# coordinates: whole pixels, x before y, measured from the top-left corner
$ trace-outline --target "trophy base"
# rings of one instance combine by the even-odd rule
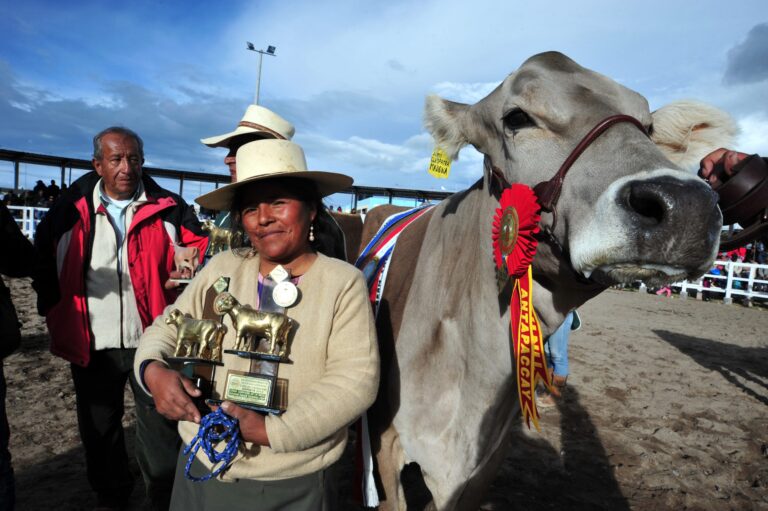
[[[275,362],[287,363],[288,360],[276,354],[265,353],[240,350],[224,350],[224,353],[233,354],[243,358],[257,359]]]
[[[180,357],[165,357],[165,360],[170,364],[179,367],[190,365],[210,365],[221,366],[225,365],[221,362],[207,359],[200,358]]]
[[[250,403],[246,403],[242,402],[232,401],[239,406],[259,413],[266,414],[279,415],[285,411],[277,408],[267,406],[257,405]],[[206,403],[213,405],[219,406],[225,400],[219,399],[207,399]]]

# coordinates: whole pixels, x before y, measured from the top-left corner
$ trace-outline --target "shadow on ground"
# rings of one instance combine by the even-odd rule
[[[534,434],[526,433],[524,424],[510,435],[510,452],[490,490],[483,509],[494,510],[524,509],[529,510],[629,510],[629,505],[620,488],[613,472],[614,468],[597,434],[596,428],[587,410],[581,405],[578,391],[570,385],[562,399],[557,401],[557,409],[560,413],[559,425],[562,439],[561,450],[557,451],[548,442]],[[553,409],[544,410],[540,423],[542,429],[558,427],[557,415]]]
[[[518,509],[531,511],[544,510],[599,510],[622,511],[630,509],[629,503],[622,493],[614,474],[614,468],[597,434],[596,428],[587,410],[581,405],[578,390],[570,386],[563,398],[557,401],[560,420],[554,409],[544,412],[540,424],[542,428],[560,428],[563,446],[559,452],[548,442],[536,434],[526,433],[523,424],[510,434],[509,452],[487,494],[481,509],[502,511]],[[429,493],[415,464],[410,464],[404,471],[402,479],[407,491],[408,509],[422,510],[427,508]]]
[[[686,335],[665,330],[653,330],[659,338],[670,344],[705,368],[719,372],[724,378],[747,394],[768,406],[768,386],[766,382],[768,378],[768,348],[762,347],[746,348],[718,341]],[[765,391],[762,396],[743,382],[748,382],[757,387],[762,387]]]
[[[81,445],[58,455],[46,457],[44,461],[21,470],[15,469],[17,499],[16,510],[40,511],[55,509],[59,511],[82,511],[94,509],[97,499],[87,483],[84,452]],[[144,488],[139,469],[134,457],[130,456],[131,470],[137,482],[127,508],[130,511],[142,510]],[[129,454],[134,452],[135,427],[128,427],[125,431]]]

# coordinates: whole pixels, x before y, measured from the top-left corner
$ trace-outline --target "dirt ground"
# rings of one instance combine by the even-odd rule
[[[543,411],[541,433],[520,428],[510,435],[510,451],[482,507],[486,510],[526,509],[531,510],[656,510],[660,509],[725,510],[768,509],[768,309],[663,297],[631,291],[609,290],[580,309],[585,326],[571,336],[570,369],[567,392],[556,407]],[[44,322],[34,313],[34,296],[26,279],[8,280],[24,326],[24,343],[20,351],[5,360],[13,462],[17,476],[18,510],[90,510],[96,503],[87,484],[75,413],[75,399],[68,364],[50,355]],[[125,424],[128,441],[132,444],[134,415],[128,393]],[[141,509],[142,488],[138,482],[130,509]],[[349,477],[344,478],[345,509],[357,509],[349,499]]]

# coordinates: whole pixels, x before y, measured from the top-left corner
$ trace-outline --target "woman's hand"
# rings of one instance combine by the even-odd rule
[[[735,151],[723,148],[720,148],[710,153],[702,159],[700,165],[699,176],[706,180],[712,187],[716,187],[729,179],[734,173],[734,167],[740,162],[749,156],[748,154]]]
[[[201,414],[191,397],[199,397],[202,393],[192,382],[177,371],[168,368],[158,361],[154,361],[145,366],[143,378],[146,385],[152,394],[158,412],[170,420],[182,420],[200,423]]]
[[[230,401],[224,401],[220,406],[226,414],[234,418],[238,418],[241,437],[245,441],[264,446],[270,446],[270,444],[265,425],[265,417],[258,413],[248,409],[239,406]],[[211,406],[211,409],[215,411],[216,406]]]

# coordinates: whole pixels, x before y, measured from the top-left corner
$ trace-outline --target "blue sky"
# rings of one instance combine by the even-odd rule
[[[738,144],[744,151],[768,154],[768,4],[764,0],[675,2],[564,1],[532,2],[490,0],[456,1],[243,1],[199,2],[188,0],[105,2],[7,0],[0,4],[0,148],[90,159],[90,137],[107,125],[124,124],[144,137],[148,165],[225,173],[222,149],[212,150],[199,143],[200,138],[231,131],[253,99],[258,55],[245,49],[245,41],[253,41],[257,47],[277,46],[277,58],[264,58],[260,102],[296,124],[296,141],[304,147],[311,169],[347,172],[361,185],[454,190],[466,188],[481,175],[480,156],[472,149],[464,149],[448,180],[436,180],[425,172],[433,144],[421,124],[424,97],[432,92],[463,102],[477,102],[530,55],[555,49],[647,96],[653,110],[674,99],[699,99],[731,112],[743,130]]]

